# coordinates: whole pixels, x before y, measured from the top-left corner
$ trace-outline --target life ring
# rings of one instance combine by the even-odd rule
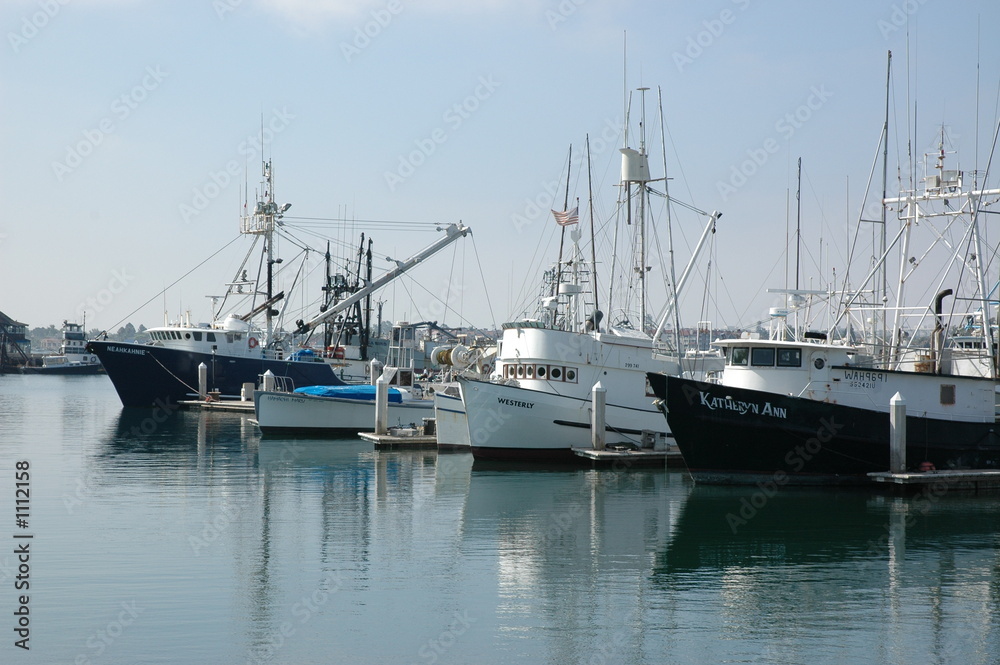
[[[345,357],[345,349],[339,346],[334,349],[333,354],[333,358],[339,360],[343,360]]]
[[[248,341],[248,345],[250,349],[255,349],[258,345],[258,341],[255,337],[250,337]]]

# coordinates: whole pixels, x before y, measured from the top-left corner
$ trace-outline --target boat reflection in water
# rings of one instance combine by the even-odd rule
[[[436,654],[441,662],[633,663],[758,662],[995,663],[1000,651],[1000,496],[929,495],[900,499],[856,490],[695,486],[683,471],[640,469],[620,471],[483,468],[468,452],[382,451],[361,440],[262,438],[240,414],[181,411],[154,425],[126,408],[92,458],[79,528],[97,529],[99,512],[130,504],[106,536],[115,547],[111,562],[121,571],[142,551],[142,569],[127,580],[158,614],[159,645],[184,633],[216,662],[261,661],[279,647],[282,662],[427,662]],[[197,652],[180,649],[180,660],[199,661]],[[296,631],[275,647],[284,624]],[[218,620],[228,639],[211,641],[218,632]]]
[[[769,662],[790,662],[816,650],[804,646],[806,639],[848,662],[996,662],[1000,640],[1000,535],[997,530],[1000,498],[950,494],[942,487],[909,497],[877,495],[861,490],[784,489],[770,497],[760,488],[696,486],[687,499],[667,548],[658,554],[653,579],[658,586],[717,605],[719,613],[706,616],[705,630],[750,634],[767,646]]]

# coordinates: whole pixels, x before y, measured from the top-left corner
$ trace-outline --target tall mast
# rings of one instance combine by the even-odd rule
[[[640,317],[639,330],[645,330],[647,314],[647,306],[646,279],[648,270],[646,264],[646,251],[645,228],[646,205],[648,194],[646,182],[640,182],[638,209],[639,224],[638,228],[639,238],[638,266],[640,291]],[[639,151],[641,155],[646,156],[645,135],[646,120],[645,115],[645,91],[649,90],[648,86],[637,88],[641,93],[641,109],[640,146]],[[646,176],[648,181],[648,161]]]
[[[331,270],[331,262],[330,243],[328,240],[326,244],[325,261],[325,280],[323,288],[324,296],[324,301],[321,309],[324,310],[329,307],[333,298],[333,288]],[[331,344],[332,336],[328,322],[324,327],[323,346],[324,351]]]
[[[566,226],[561,226],[561,230],[560,245],[556,271],[556,277],[553,289],[552,295],[558,299],[562,273],[562,261],[566,229]],[[567,177],[565,189],[564,202],[563,210],[568,212],[568,194],[570,181],[572,152],[572,145],[570,145],[567,163]]]
[[[800,261],[801,239],[801,156],[797,161],[797,186],[796,195],[797,207],[796,230],[796,244],[795,267],[795,289],[797,292],[800,288]]]
[[[368,360],[368,347],[370,342],[371,332],[371,315],[372,311],[371,302],[371,294],[369,293],[365,299],[365,319],[362,327],[360,356],[362,360]],[[373,241],[369,236],[368,244],[365,256],[366,264],[366,283],[371,283],[373,274],[373,260],[372,249]]]
[[[287,203],[280,207],[274,201],[272,166],[270,160],[263,162],[262,191],[259,195],[252,214],[241,216],[241,234],[262,236],[265,244],[266,282],[265,302],[270,303],[273,298],[273,265],[282,263],[282,259],[275,257],[274,238],[275,224],[292,205]],[[266,345],[273,343],[273,309],[270,304],[265,307],[266,333]]]
[[[587,152],[588,176],[588,194],[589,200],[588,205],[590,213],[591,251],[591,272],[592,288],[594,296],[594,300],[595,330],[597,326],[596,313],[599,310],[599,294],[596,264],[596,250],[593,206],[592,183],[591,155],[590,151],[589,133],[586,138]]]
[[[632,184],[637,185],[636,215],[637,219],[636,233],[633,239],[633,269],[639,284],[639,329],[644,331],[647,315],[646,277],[650,268],[646,264],[645,231],[645,218],[649,191],[647,183],[651,182],[648,158],[645,143],[645,123],[644,92],[650,88],[642,87],[637,89],[643,93],[643,108],[641,112],[639,150],[626,146],[621,149],[622,158],[621,181],[625,194],[626,224],[632,225]],[[626,127],[629,120],[626,116]]]
[[[682,355],[679,307],[676,277],[674,249],[672,235],[672,226],[671,211],[665,140],[666,140],[662,104],[662,89],[658,85],[658,101],[664,181],[664,194],[666,210],[666,218],[670,279],[672,294],[667,294],[674,300],[674,347],[679,360]]]
[[[888,50],[887,61],[886,89],[885,118],[883,128],[883,161],[882,184],[881,236],[879,253],[879,257],[884,257],[886,251],[887,233],[887,208],[885,202],[887,197],[889,121],[889,99],[892,53]],[[881,302],[883,306],[877,310],[881,325],[881,335],[876,328],[874,336],[882,355],[883,367],[888,359],[884,356],[885,344],[887,340],[887,318],[884,306],[887,302],[887,276],[884,260],[881,266]]]

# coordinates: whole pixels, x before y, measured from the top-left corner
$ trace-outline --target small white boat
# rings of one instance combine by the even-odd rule
[[[302,387],[292,392],[272,391],[254,391],[254,401],[257,424],[262,433],[288,433],[322,435],[332,435],[371,430],[374,424],[376,386],[367,384],[354,385]],[[433,415],[433,399],[427,399],[419,385],[410,387],[390,386],[388,398],[388,423],[390,427],[418,426]]]
[[[375,421],[376,384],[364,384],[308,386],[292,389],[291,384],[279,377],[273,380],[264,380],[264,389],[254,391],[256,422],[262,433],[288,433],[322,435],[335,435],[373,429]],[[400,322],[393,326],[388,356],[389,364],[381,374],[390,383],[387,407],[387,427],[422,426],[434,416],[435,397],[440,394],[458,395],[458,385],[450,380],[450,371],[444,374],[444,380],[421,381],[413,368],[418,342],[415,332],[419,324]],[[469,350],[460,345],[435,349],[434,355],[448,358],[451,367],[453,355],[469,355]],[[374,362],[370,371],[372,378],[378,375],[380,363]],[[459,348],[461,353],[452,353]]]

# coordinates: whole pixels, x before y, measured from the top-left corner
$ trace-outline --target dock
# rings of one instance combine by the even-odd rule
[[[222,411],[237,412],[254,414],[254,402],[234,399],[224,399],[222,400],[183,400],[176,403],[183,408],[194,408],[211,411]]]
[[[875,483],[890,486],[893,490],[914,491],[931,489],[942,492],[954,490],[971,492],[994,491],[1000,490],[1000,470],[935,470],[916,472],[873,472],[866,475]]]
[[[387,434],[377,434],[373,432],[358,432],[358,437],[374,444],[375,449],[388,450],[413,449],[437,449],[437,439],[435,434],[423,434],[423,428],[390,428]]]
[[[575,455],[591,462],[593,468],[604,468],[625,469],[633,467],[646,467],[657,466],[662,467],[684,466],[683,458],[678,450],[622,449],[614,449],[574,448],[573,451]]]

